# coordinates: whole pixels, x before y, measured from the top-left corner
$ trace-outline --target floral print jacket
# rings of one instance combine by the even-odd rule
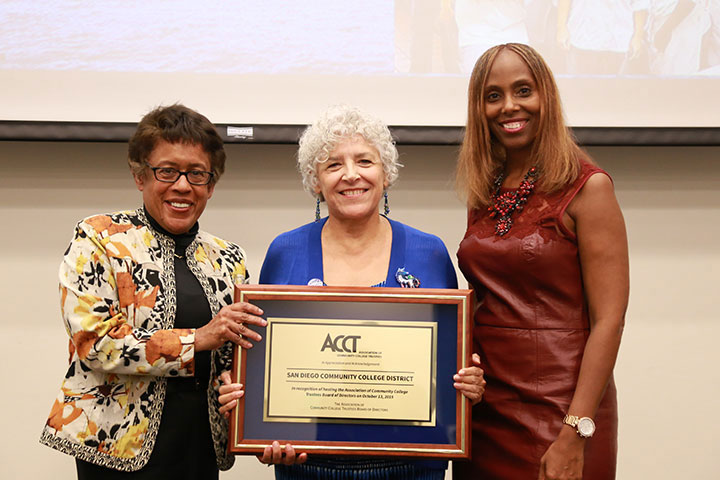
[[[194,375],[194,329],[174,329],[176,305],[176,288],[173,264],[174,240],[152,229],[142,208],[135,211],[93,216],[78,223],[73,240],[65,254],[59,273],[62,317],[69,337],[69,367],[41,436],[41,443],[87,461],[123,471],[134,471],[143,467],[150,457],[158,430],[166,391],[166,377]],[[232,303],[235,284],[246,283],[245,255],[240,247],[200,231],[186,251],[188,267],[199,280],[214,316],[224,306]],[[232,347],[230,343],[212,353],[211,380],[208,390],[209,415],[218,466],[224,470],[232,467],[233,457],[227,454],[227,422],[218,412],[217,390],[219,373],[230,367]]]

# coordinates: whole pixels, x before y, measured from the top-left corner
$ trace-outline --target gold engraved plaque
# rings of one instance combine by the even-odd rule
[[[268,317],[265,383],[264,420],[284,422],[331,422],[341,420],[346,424],[356,420],[363,423],[376,422],[411,425],[435,425],[435,378],[437,326],[427,322],[367,320],[282,318]]]

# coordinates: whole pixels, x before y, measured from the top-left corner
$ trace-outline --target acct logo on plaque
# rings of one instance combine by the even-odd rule
[[[357,352],[357,341],[362,337],[351,335],[338,335],[333,338],[328,332],[328,334],[320,350],[323,351],[328,348],[335,352],[339,352],[344,351],[353,353]],[[348,347],[348,342],[353,342],[349,344],[352,346]]]

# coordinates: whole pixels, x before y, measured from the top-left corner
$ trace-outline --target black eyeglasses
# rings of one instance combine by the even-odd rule
[[[198,170],[183,171],[170,167],[153,167],[149,165],[147,166],[153,171],[155,179],[161,182],[170,183],[175,183],[180,177],[184,175],[189,183],[193,185],[201,186],[209,184],[214,176],[214,173],[206,171]]]

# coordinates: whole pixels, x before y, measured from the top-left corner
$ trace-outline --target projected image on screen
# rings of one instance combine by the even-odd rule
[[[396,125],[464,125],[467,79],[478,57],[488,48],[499,43],[518,42],[531,44],[545,57],[559,81],[571,125],[621,125],[714,125],[712,118],[689,114],[683,104],[672,105],[673,91],[705,91],[703,82],[720,76],[720,0],[322,0],[303,1],[281,0],[93,0],[0,0],[0,99],[2,120],[133,121],[156,104],[182,101],[206,113],[215,122],[307,123],[329,104],[352,102]],[[663,112],[644,112],[659,99],[663,99]]]
[[[529,43],[541,51],[557,74],[584,75],[720,75],[720,0],[395,0],[379,0],[359,2],[328,0],[297,2],[282,0],[244,1],[113,1],[73,2],[53,0],[17,1],[3,1],[0,17],[0,36],[4,50],[0,62],[4,69],[69,69],[111,71],[195,71],[211,73],[430,74],[468,74],[479,56],[492,45],[510,42]]]

